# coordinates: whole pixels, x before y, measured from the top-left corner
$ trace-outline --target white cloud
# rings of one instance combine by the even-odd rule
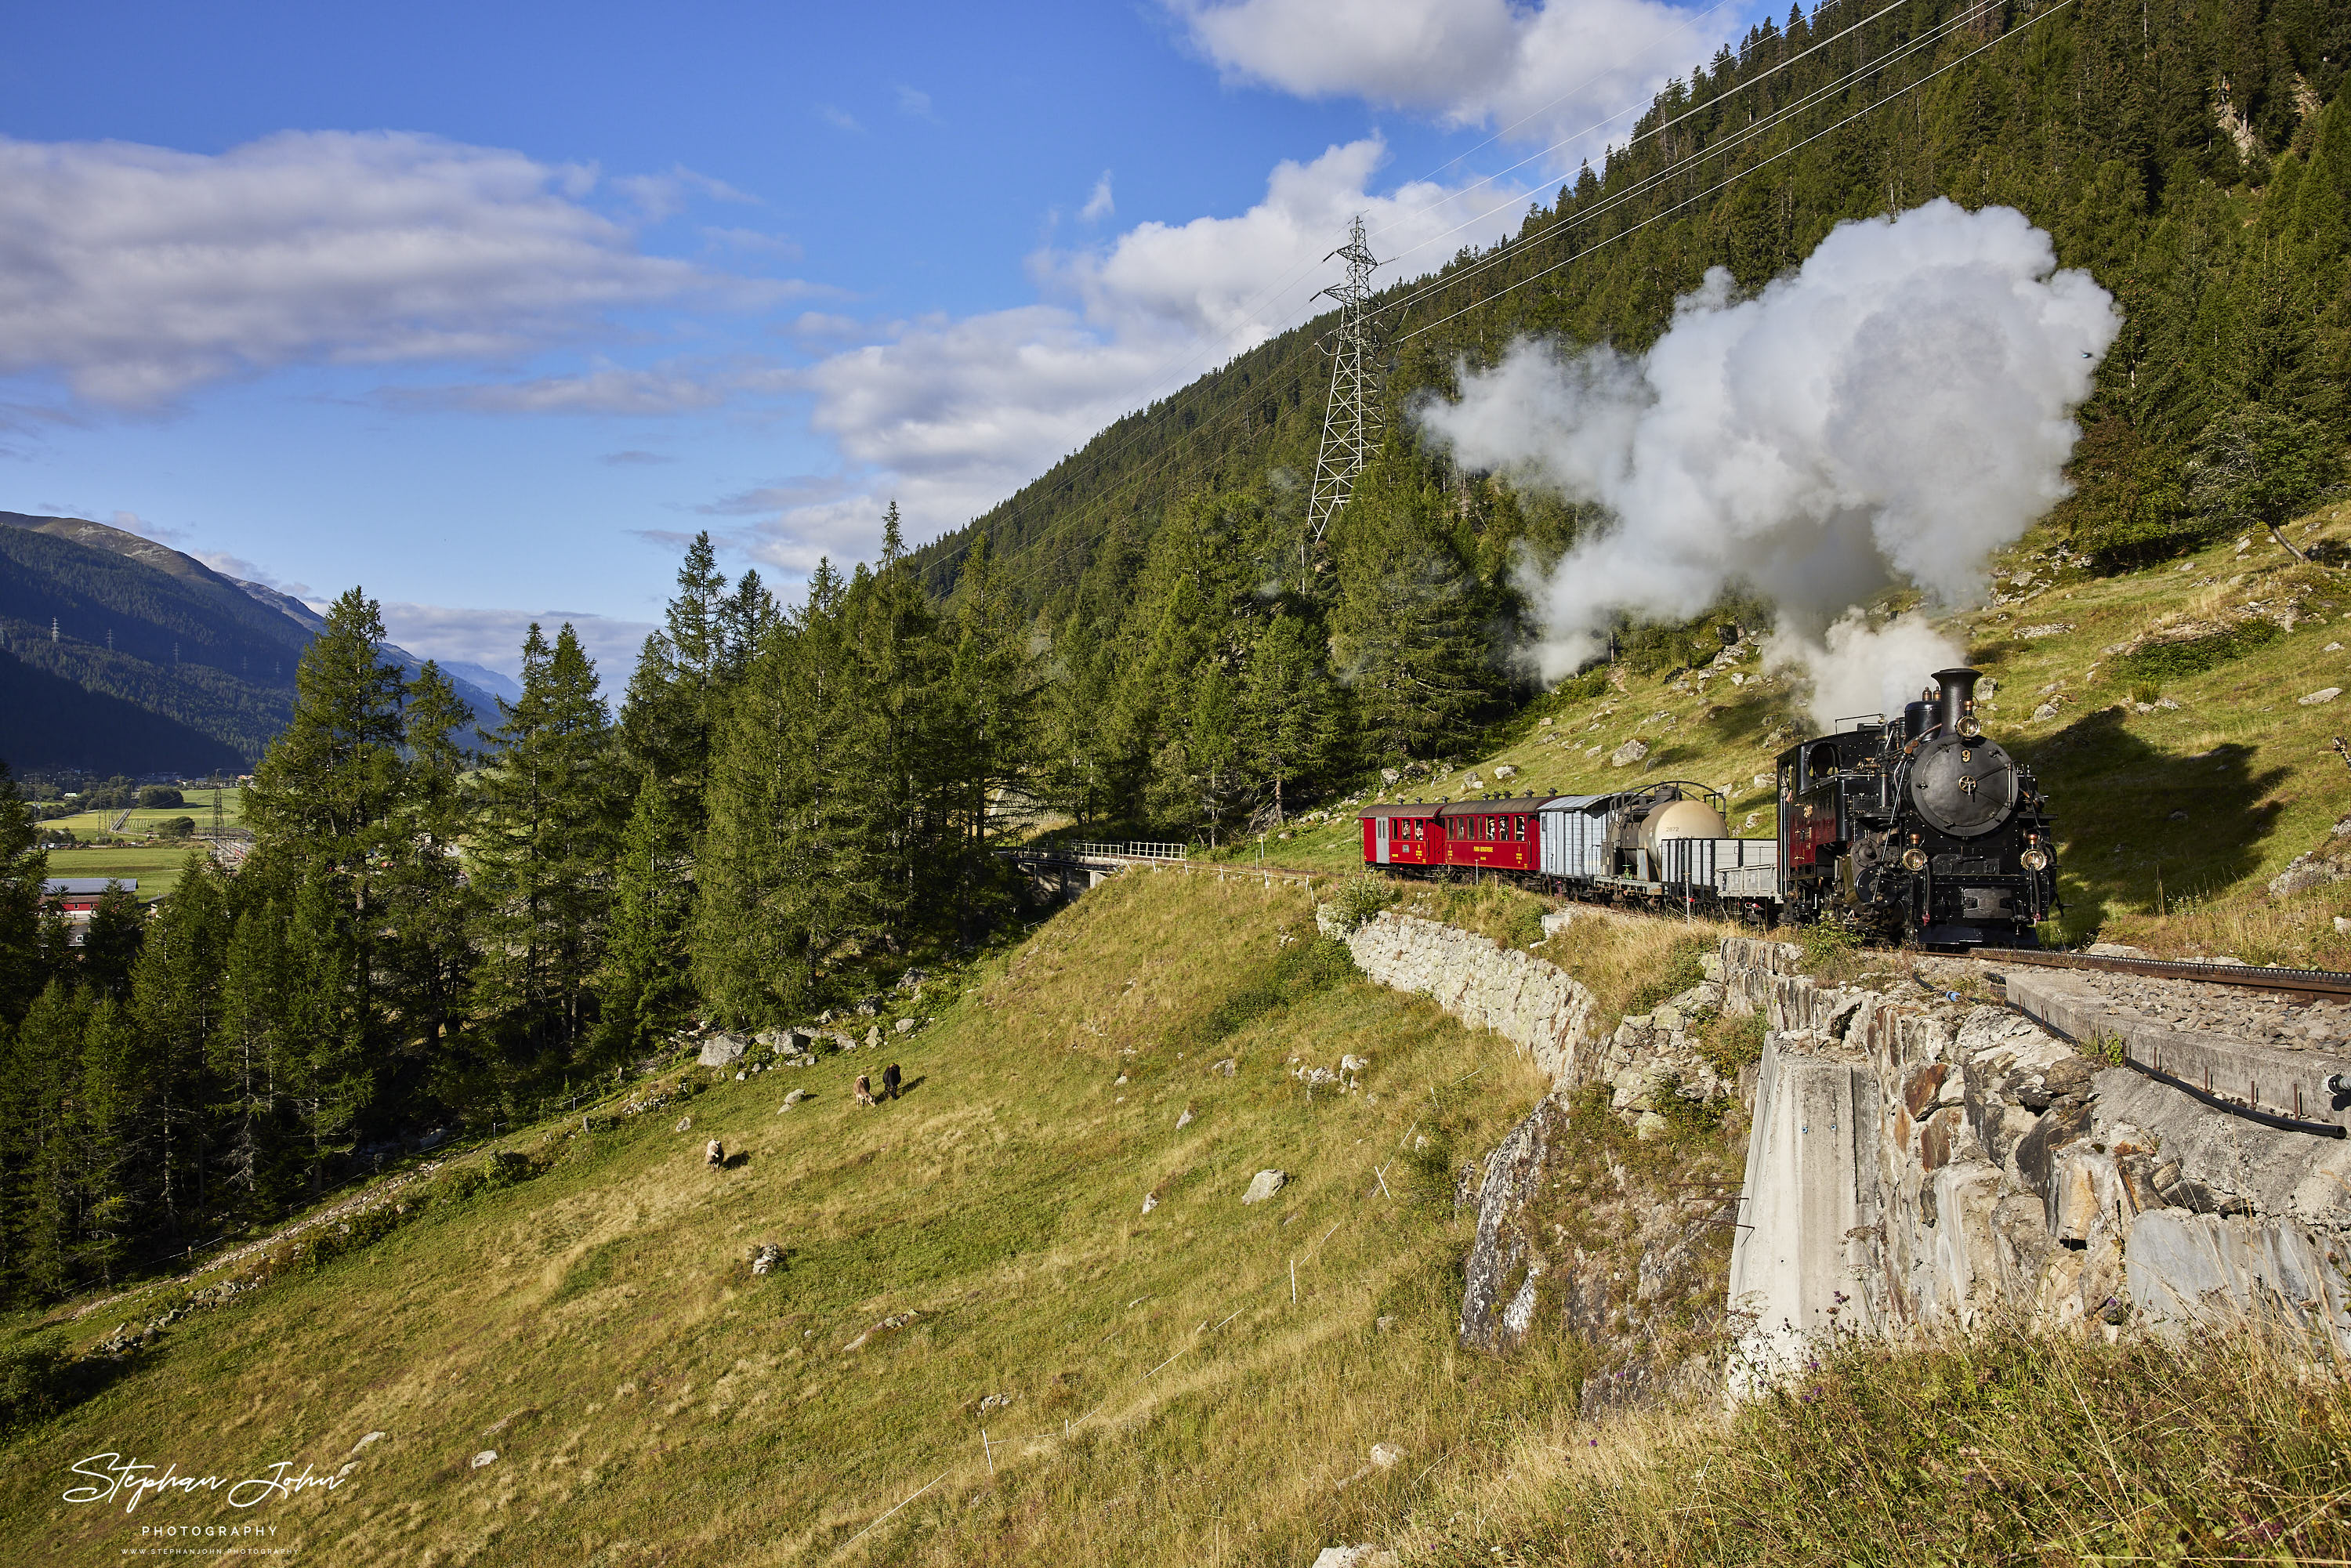
[[[1164,0],[1200,50],[1231,79],[1264,84],[1305,98],[1353,97],[1428,115],[1448,124],[1511,127],[1513,138],[1553,140],[1584,133],[1597,120],[1645,102],[1675,68],[1734,36],[1743,16],[1737,6],[1706,11],[1646,0]]]
[[[519,674],[520,652],[528,625],[535,621],[551,643],[562,623],[569,622],[586,651],[596,661],[601,688],[608,703],[617,703],[633,669],[638,650],[652,623],[559,610],[535,612],[465,608],[387,601],[380,605],[389,640],[421,658],[478,664],[512,676]]]
[[[897,105],[900,112],[911,117],[936,120],[932,98],[927,92],[902,84],[895,89]]]
[[[659,367],[643,369],[601,364],[581,373],[546,376],[520,382],[383,390],[378,396],[395,406],[452,408],[486,413],[538,414],[549,413],[643,416],[675,414],[716,407],[743,387],[740,374],[715,373],[697,368]]]
[[[1333,147],[1309,162],[1284,162],[1270,175],[1265,198],[1241,214],[1176,224],[1144,223],[1099,247],[1032,256],[1031,272],[1049,302],[959,319],[928,317],[893,326],[884,340],[834,353],[790,379],[816,395],[812,425],[832,438],[844,462],[821,495],[786,486],[713,504],[723,515],[762,516],[747,541],[762,559],[804,570],[822,553],[840,559],[870,556],[886,502],[899,501],[908,538],[918,541],[963,525],[1079,447],[1112,421],[1317,312],[1316,294],[1337,278],[1337,263],[1323,260],[1354,214],[1364,214],[1384,256],[1442,236],[1499,199],[1490,187],[1472,193],[1417,182],[1377,196],[1366,191],[1385,153],[1378,140]]]
[[[865,129],[861,122],[846,111],[833,105],[820,103],[816,106],[815,111],[820,119],[836,129],[850,132],[862,134]]]
[[[712,246],[750,254],[773,256],[787,260],[799,260],[804,255],[804,247],[788,235],[772,235],[747,228],[707,226],[699,231]]]
[[[595,171],[409,133],[282,132],[213,156],[126,143],[36,143],[0,139],[0,372],[57,376],[83,401],[124,409],[161,405],[199,383],[295,363],[416,361],[511,355],[594,329],[622,308],[721,291],[749,300],[768,288],[637,251],[632,229],[586,204],[600,182]]]
[[[1080,214],[1081,220],[1092,223],[1115,214],[1115,205],[1113,194],[1111,171],[1105,170],[1095,184]]]
[[[631,449],[604,454],[599,460],[606,465],[620,466],[637,466],[667,465],[677,461],[673,455],[639,449]]]

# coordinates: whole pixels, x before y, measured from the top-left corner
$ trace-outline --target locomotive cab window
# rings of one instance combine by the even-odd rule
[[[1839,771],[1839,760],[1836,747],[1832,744],[1824,742],[1812,747],[1805,757],[1805,769],[1808,782],[1833,777]]]

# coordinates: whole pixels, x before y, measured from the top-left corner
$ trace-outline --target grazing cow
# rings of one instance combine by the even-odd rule
[[[854,1097],[857,1104],[870,1106],[876,1103],[871,1086],[868,1075],[860,1073],[854,1087]]]
[[[715,1138],[708,1141],[705,1151],[705,1165],[714,1168],[722,1168],[725,1163],[725,1153],[721,1140]]]
[[[901,1071],[897,1063],[893,1062],[885,1067],[883,1076],[883,1093],[893,1101],[899,1097],[902,1081]]]

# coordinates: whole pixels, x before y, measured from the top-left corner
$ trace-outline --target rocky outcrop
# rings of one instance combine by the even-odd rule
[[[1458,1328],[1462,1344],[1495,1351],[1516,1343],[1531,1327],[1540,1281],[1548,1267],[1537,1237],[1522,1218],[1544,1176],[1552,1139],[1565,1129],[1568,1116],[1555,1099],[1547,1097],[1499,1145],[1487,1160],[1479,1197],[1478,1228],[1466,1268],[1465,1291]]]
[[[1557,966],[1453,926],[1383,910],[1352,931],[1342,932],[1322,914],[1323,930],[1343,941],[1364,975],[1393,988],[1430,997],[1438,1006],[1470,1028],[1492,1030],[1527,1053],[1557,1091],[1576,1088],[1594,1080],[1601,1026],[1599,1003],[1590,991]]]
[[[1733,1308],[1748,1317],[1740,1359],[1750,1383],[1777,1375],[1824,1333],[1972,1323],[2003,1312],[2049,1325],[2113,1326],[2136,1318],[2173,1328],[2231,1317],[2258,1301],[2351,1348],[2341,1260],[2351,1258],[2351,1143],[2235,1116],[2158,1079],[2078,1051],[2072,1041],[2011,1009],[1969,1005],[1911,985],[1906,994],[1823,987],[1725,945],[1725,994],[1764,1007],[1771,1026],[1758,1082],[1730,1287]]]

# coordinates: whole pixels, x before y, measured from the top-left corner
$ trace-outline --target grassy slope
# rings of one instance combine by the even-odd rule
[[[50,1563],[110,1559],[141,1521],[211,1519],[229,1511],[180,1500],[123,1515],[57,1502],[69,1460],[108,1448],[205,1472],[291,1458],[331,1471],[366,1431],[385,1430],[341,1490],[260,1510],[327,1562],[785,1562],[821,1556],[930,1480],[946,1479],[857,1545],[848,1562],[1294,1562],[1384,1526],[1442,1482],[1431,1470],[1573,1393],[1583,1353],[1556,1342],[1507,1364],[1458,1353],[1450,1338],[1469,1225],[1450,1208],[1452,1173],[1489,1147],[1540,1092],[1537,1078],[1495,1036],[1470,1036],[1427,1004],[1350,978],[1302,1006],[1247,1017],[1286,934],[1312,936],[1307,894],[1165,872],[1116,879],[1050,923],[899,1052],[914,1087],[898,1104],[860,1111],[846,1092],[866,1052],[720,1084],[691,1103],[690,1133],[669,1108],[550,1145],[556,1162],[538,1178],[417,1221],[358,1253],[177,1323],[104,1393],[0,1456],[0,1509]],[[1347,1051],[1372,1057],[1365,1094],[1311,1098],[1285,1071],[1291,1053],[1328,1065]],[[124,1303],[63,1328],[16,1323],[14,1335],[84,1344],[150,1309]],[[1294,1178],[1273,1203],[1238,1204],[1251,1174],[1275,1166]],[[764,1240],[789,1249],[784,1272],[755,1280],[745,1252]],[[841,1348],[881,1318],[913,1310],[915,1322],[852,1354]],[[1375,1440],[1402,1446],[1410,1462],[1353,1480]],[[748,1159],[723,1175],[703,1167],[702,1140],[715,1134]],[[778,1116],[783,1093],[804,1085],[818,1098]],[[1014,1402],[982,1418],[977,1402],[995,1393]]]
[[[2340,706],[2299,706],[2294,698],[2329,685],[2351,686],[2351,650],[2325,651],[2329,643],[2351,643],[2351,583],[2342,572],[2294,564],[2263,536],[2240,558],[2230,542],[2146,571],[2105,580],[2051,563],[2052,537],[2031,536],[1997,563],[2004,591],[2019,596],[1955,618],[1948,626],[2000,686],[1985,710],[1991,734],[2033,766],[2055,802],[2068,940],[2098,935],[2172,953],[2228,952],[2252,961],[2299,961],[2351,968],[2351,940],[2333,929],[2332,915],[2351,913],[2351,883],[2271,905],[2262,885],[2351,810],[2351,769],[2327,746],[2347,719]],[[1473,773],[1494,793],[1518,786],[1574,793],[1623,788],[1642,778],[1685,778],[1729,790],[1733,831],[1759,837],[1773,831],[1771,791],[1752,784],[1784,743],[1774,726],[1808,725],[1784,677],[1743,685],[1626,674],[1620,687],[1592,700],[1552,696],[1533,706],[1490,755],[1441,780],[1403,787],[1404,797],[1475,799],[1465,779]],[[2299,594],[2304,620],[2268,646],[2165,690],[2180,706],[2141,715],[2106,651],[2157,628],[2257,603],[2272,610]],[[1343,810],[1336,821],[1301,824],[1295,840],[1274,846],[1280,863],[1329,871],[1361,862],[1360,829]],[[2294,532],[2297,543],[2351,540],[2351,504],[2314,515]],[[1606,756],[1633,737],[1651,747],[1644,765],[1612,769]],[[2062,693],[2066,701],[2051,720],[2030,717],[2043,702]],[[1497,762],[1520,769],[1506,785],[1493,779]],[[2072,629],[2027,639],[2018,632],[2052,624]],[[2013,585],[2028,570],[2038,587]]]

